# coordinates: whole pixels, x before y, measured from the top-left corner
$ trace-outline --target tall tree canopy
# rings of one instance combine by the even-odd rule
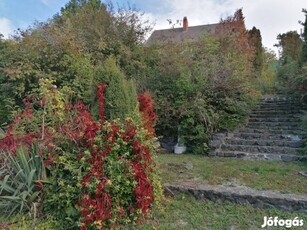
[[[302,11],[305,15],[305,22],[301,22],[301,23],[304,27],[303,38],[303,44],[301,56],[301,60],[303,63],[307,63],[307,10],[305,9],[302,10]]]
[[[277,35],[278,44],[274,45],[280,48],[280,54],[282,62],[282,64],[286,64],[292,61],[299,61],[301,56],[302,45],[302,41],[299,34],[295,31],[289,31],[289,32]]]
[[[264,50],[262,44],[262,39],[260,30],[255,27],[252,28],[252,29],[248,31],[249,35],[249,44],[254,50],[253,62],[253,66],[254,70],[257,75],[260,75],[263,67],[263,56]]]
[[[230,16],[225,19],[221,19],[219,24],[216,29],[216,32],[222,42],[224,49],[233,48],[233,50],[240,53],[245,58],[246,62],[247,70],[246,74],[251,75],[253,63],[254,50],[249,44],[249,34],[246,28],[245,24],[245,20],[242,9],[238,9],[233,16]]]
[[[96,69],[101,67],[112,56],[124,78],[131,78],[133,73],[137,72],[140,65],[138,51],[147,33],[151,29],[150,25],[141,19],[142,14],[132,8],[126,9],[121,8],[115,11],[111,4],[106,5],[99,0],[71,0],[62,8],[61,12],[45,23],[37,23],[27,30],[22,31],[6,44],[4,59],[2,54],[4,43],[0,39],[0,64],[2,69],[0,73],[1,89],[6,89],[0,91],[0,98],[5,98],[10,101],[4,112],[0,107],[0,124],[6,120],[9,113],[14,110],[14,106],[22,106],[22,99],[39,88],[39,79],[50,79],[59,87],[67,89],[67,95],[74,100],[83,100],[90,103],[97,81]],[[129,83],[129,87],[135,87]]]

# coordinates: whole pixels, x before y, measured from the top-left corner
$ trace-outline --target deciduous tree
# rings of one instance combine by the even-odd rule
[[[249,34],[247,28],[246,30],[245,22],[242,9],[238,9],[233,16],[230,16],[225,19],[221,19],[219,24],[216,29],[216,32],[220,38],[222,42],[222,46],[226,49],[230,48],[231,49],[240,53],[246,59],[247,75],[251,75],[252,68],[253,64],[253,60],[254,52],[253,47],[250,46],[249,41]]]

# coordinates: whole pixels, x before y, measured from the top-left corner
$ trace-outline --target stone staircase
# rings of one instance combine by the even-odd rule
[[[263,98],[252,112],[249,117],[247,124],[243,127],[233,132],[226,132],[214,134],[209,144],[210,148],[209,156],[214,157],[228,157],[249,159],[268,160],[297,161],[307,161],[307,155],[302,155],[299,151],[307,138],[307,131],[302,128],[301,119],[306,112],[299,103],[289,97],[281,96],[268,96]]]

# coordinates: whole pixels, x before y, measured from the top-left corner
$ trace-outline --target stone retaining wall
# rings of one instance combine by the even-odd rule
[[[283,194],[277,191],[261,191],[242,186],[233,187],[205,185],[191,185],[187,184],[183,185],[177,185],[165,184],[164,187],[166,193],[174,195],[181,193],[189,194],[193,196],[197,199],[208,199],[217,202],[222,202],[227,201],[239,204],[249,204],[256,208],[274,208],[294,212],[300,212],[307,213],[307,196],[292,194]]]

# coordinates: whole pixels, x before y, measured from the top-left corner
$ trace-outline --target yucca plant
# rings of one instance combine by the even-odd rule
[[[32,216],[36,217],[43,197],[43,191],[37,185],[47,182],[46,170],[44,164],[42,157],[39,156],[39,150],[37,145],[33,145],[29,148],[19,148],[15,155],[5,152],[0,153],[0,159],[2,159],[3,163],[0,169],[0,210],[9,216],[17,212],[28,212]]]

